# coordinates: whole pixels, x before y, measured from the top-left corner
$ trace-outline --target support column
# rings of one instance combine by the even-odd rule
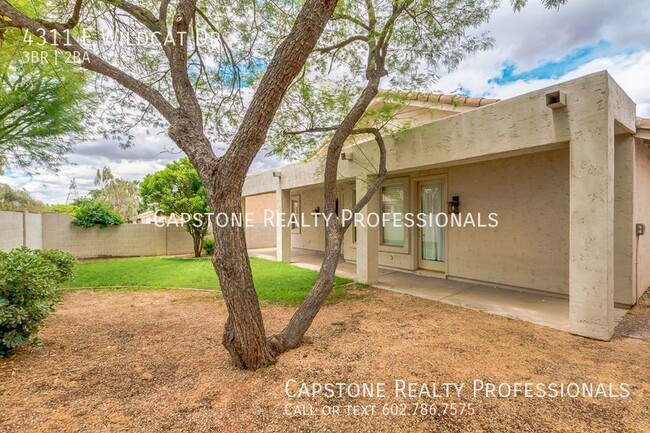
[[[281,262],[290,263],[291,261],[291,229],[288,223],[288,219],[291,211],[290,190],[282,190],[281,185],[281,179],[277,177],[278,184],[276,191],[276,237],[276,253],[277,261]]]
[[[570,153],[570,231],[569,266],[570,322],[571,332],[578,335],[608,341],[613,335],[614,321],[613,317],[614,307],[614,121],[610,118],[606,104],[598,112],[581,115],[581,109],[571,112],[572,107],[569,102],[569,119],[571,132]]]
[[[378,191],[370,200],[360,213],[363,217],[363,224],[357,224],[356,261],[356,279],[358,283],[365,284],[375,284],[378,280],[378,260],[379,238],[379,227],[369,227],[367,223],[367,218],[368,214],[373,213],[379,214],[380,202],[380,194]],[[371,178],[363,177],[356,179],[356,196],[358,201],[364,195],[372,180]],[[372,221],[374,224],[374,217]]]

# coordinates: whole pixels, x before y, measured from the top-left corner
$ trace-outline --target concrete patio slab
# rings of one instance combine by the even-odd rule
[[[545,326],[564,331],[570,331],[569,304],[568,298],[511,288],[505,288],[471,282],[465,282],[401,271],[380,268],[378,282],[373,287],[394,292],[446,303]],[[323,252],[300,249],[292,249],[291,264],[308,269],[319,270],[323,257]],[[341,259],[337,271],[339,277],[354,279],[356,274],[356,265]],[[275,248],[249,250],[249,256],[273,260],[277,259]],[[616,324],[620,322],[629,310],[614,308]]]

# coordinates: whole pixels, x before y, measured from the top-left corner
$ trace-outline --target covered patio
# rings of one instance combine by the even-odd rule
[[[557,295],[494,286],[421,275],[417,273],[380,267],[377,281],[372,287],[436,301],[537,324],[564,331],[570,331],[569,305],[568,298]],[[324,256],[322,252],[304,249],[291,248],[291,265],[319,271]],[[356,279],[356,264],[340,259],[336,275],[345,278]],[[249,256],[272,260],[276,260],[276,248],[249,249]],[[628,310],[615,308],[615,322],[618,323]]]

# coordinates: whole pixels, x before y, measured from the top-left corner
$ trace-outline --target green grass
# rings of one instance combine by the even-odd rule
[[[90,260],[80,262],[76,270],[76,280],[64,284],[63,288],[117,288],[129,290],[172,288],[188,288],[218,290],[220,286],[209,258],[138,257],[132,258]],[[317,272],[282,263],[256,258],[250,258],[255,285],[259,298],[264,301],[293,304],[301,302],[310,290],[317,277]],[[330,293],[330,299],[345,297],[346,292],[345,285],[352,280],[335,277],[335,289]]]

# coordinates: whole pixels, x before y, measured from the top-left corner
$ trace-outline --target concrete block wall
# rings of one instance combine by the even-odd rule
[[[24,241],[25,245],[29,247],[38,249],[42,248],[42,215],[33,213],[23,213]]]
[[[22,246],[24,241],[24,217],[22,212],[18,212],[0,211],[0,250],[4,251],[8,251],[14,248]]]
[[[115,227],[85,229],[73,226],[69,214],[54,213],[36,214],[17,212],[0,212],[0,250],[7,251],[25,244],[31,248],[54,248],[69,252],[79,258],[115,256],[155,256],[193,254],[192,238],[183,227],[157,227],[152,224],[125,224]]]

